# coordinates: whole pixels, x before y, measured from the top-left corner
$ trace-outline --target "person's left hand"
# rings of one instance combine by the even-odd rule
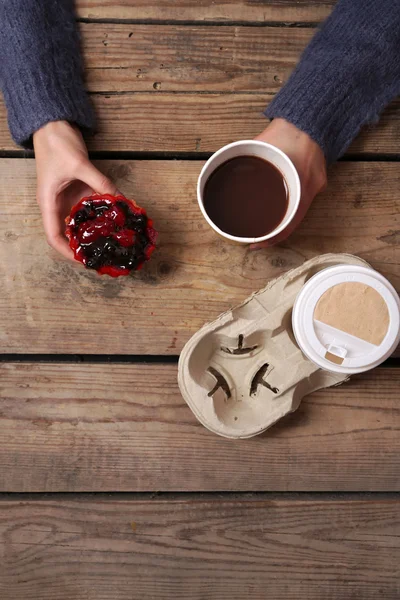
[[[269,247],[286,240],[301,222],[316,195],[325,189],[327,183],[326,162],[323,152],[318,144],[305,133],[287,121],[277,118],[271,122],[263,132],[254,139],[269,143],[282,150],[292,161],[299,175],[301,186],[301,196],[299,208],[294,218],[287,228],[279,234],[263,242],[251,245],[252,249]]]
[[[65,236],[65,219],[69,214],[72,207],[83,197],[96,192],[101,193],[116,194],[117,190],[114,184],[91,163],[88,157],[88,152],[81,133],[78,128],[64,121],[49,122],[33,134],[33,140],[36,160],[37,180],[37,198],[42,214],[44,228],[49,245],[65,257],[71,260],[75,259]]]

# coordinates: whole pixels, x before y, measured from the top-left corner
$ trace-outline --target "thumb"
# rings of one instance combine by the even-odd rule
[[[74,260],[74,256],[72,251],[64,234],[65,224],[61,214],[57,206],[55,195],[50,192],[43,198],[46,208],[40,203],[42,213],[44,229],[48,243],[51,247],[70,260]]]
[[[107,194],[116,195],[119,193],[114,183],[107,177],[102,173],[88,160],[83,166],[81,165],[79,173],[78,178],[92,188],[93,191],[102,194]]]

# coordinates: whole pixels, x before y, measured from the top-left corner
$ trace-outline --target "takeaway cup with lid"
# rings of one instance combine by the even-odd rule
[[[294,304],[292,316],[293,331],[298,345],[306,357],[324,370],[337,373],[354,374],[372,369],[388,358],[400,342],[400,301],[395,289],[381,274],[368,267],[344,264],[327,268],[310,278],[299,293]]]

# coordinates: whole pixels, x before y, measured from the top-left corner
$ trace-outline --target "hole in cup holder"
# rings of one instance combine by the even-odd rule
[[[270,385],[264,378],[271,372],[273,367],[268,363],[264,363],[256,373],[252,380],[250,390],[250,396],[254,396],[257,392],[260,385],[267,388],[275,394],[279,393],[279,389]]]
[[[258,348],[258,346],[256,345],[245,347],[244,346],[244,335],[242,334],[241,333],[238,337],[237,347],[233,348],[232,348],[225,346],[221,346],[221,351],[233,355],[243,355],[248,354],[252,352]]]
[[[231,397],[231,392],[228,384],[224,376],[215,368],[210,366],[207,370],[211,375],[215,378],[216,382],[212,390],[207,393],[208,397],[212,397],[217,391],[220,387],[228,399],[232,398]]]

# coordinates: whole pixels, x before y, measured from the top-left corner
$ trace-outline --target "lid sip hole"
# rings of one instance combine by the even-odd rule
[[[331,362],[336,364],[341,365],[346,357],[347,353],[348,353],[347,349],[330,344],[327,349],[327,351],[325,355],[325,358]]]

